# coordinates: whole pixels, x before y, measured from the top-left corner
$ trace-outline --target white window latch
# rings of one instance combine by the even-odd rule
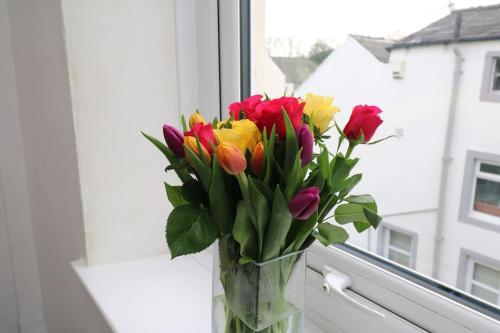
[[[323,275],[324,279],[323,288],[327,294],[331,294],[338,297],[355,308],[360,310],[367,315],[373,318],[378,320],[385,321],[385,315],[363,304],[362,304],[350,297],[345,293],[345,289],[350,287],[352,283],[351,278],[347,275],[329,266],[323,266]]]

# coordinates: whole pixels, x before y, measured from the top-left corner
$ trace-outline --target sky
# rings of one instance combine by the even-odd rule
[[[348,34],[358,34],[376,37],[393,37],[400,38],[418,30],[449,13],[449,0],[266,0],[266,40],[281,39],[293,39],[293,43],[300,52],[307,53],[312,43],[317,40],[324,40],[336,46],[344,42]],[[490,5],[500,3],[500,0],[454,0],[455,9]]]

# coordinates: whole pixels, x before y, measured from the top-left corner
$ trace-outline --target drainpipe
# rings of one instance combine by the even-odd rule
[[[447,194],[448,176],[451,163],[453,159],[450,154],[456,116],[456,109],[460,83],[462,72],[462,64],[464,60],[457,43],[459,38],[459,34],[462,17],[462,13],[458,12],[455,21],[454,43],[452,44],[452,48],[454,55],[454,66],[452,87],[448,113],[447,122],[446,133],[442,158],[439,191],[437,217],[435,231],[435,235],[433,259],[432,276],[435,279],[439,279],[440,275],[442,247],[444,239],[443,231],[444,229],[444,217]]]

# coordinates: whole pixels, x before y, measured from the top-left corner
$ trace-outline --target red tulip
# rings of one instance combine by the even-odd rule
[[[309,218],[317,209],[319,204],[320,199],[319,192],[319,188],[315,186],[311,186],[303,189],[297,193],[292,199],[289,204],[289,210],[293,217],[299,220],[305,220]]]
[[[299,148],[302,148],[301,154],[300,159],[301,157],[301,165],[304,166],[312,160],[313,150],[313,145],[314,141],[312,133],[307,125],[304,124],[296,129],[296,135]]]
[[[183,135],[174,127],[166,124],[163,127],[163,132],[165,141],[170,150],[179,158],[184,157],[184,150],[183,143],[184,139]]]
[[[232,115],[234,120],[239,120],[240,114],[242,112],[244,113],[246,118],[247,118],[255,112],[255,107],[260,103],[262,99],[262,95],[254,95],[249,97],[241,102],[237,102],[230,104],[228,108],[229,110],[229,114]]]
[[[216,140],[213,129],[211,124],[207,124],[197,123],[192,127],[190,131],[183,132],[185,136],[199,137],[198,138],[203,147],[207,150],[210,155],[212,154],[212,144],[216,146]]]
[[[364,142],[362,143],[367,143],[373,136],[376,130],[380,125],[383,122],[379,115],[383,111],[376,106],[359,105],[354,107],[351,115],[349,120],[344,129],[344,134],[349,140],[354,141],[358,140],[363,133],[364,137]]]
[[[271,132],[273,125],[276,126],[276,133],[282,141],[286,135],[286,129],[283,117],[282,110],[285,110],[291,122],[294,129],[301,125],[304,105],[298,98],[292,97],[283,97],[268,101],[264,101],[257,105],[253,114],[248,115],[248,119],[254,121],[261,132],[266,127],[267,133]]]

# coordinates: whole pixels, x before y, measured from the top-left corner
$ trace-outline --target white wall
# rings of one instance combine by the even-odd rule
[[[173,177],[165,176],[164,169],[167,164],[160,152],[142,137],[141,130],[162,139],[162,124],[167,123],[178,124],[178,95],[176,83],[175,30],[173,0],[123,1],[109,1],[91,0],[85,1],[63,0],[63,10],[73,111],[76,130],[76,139],[86,239],[87,261],[91,264],[119,261],[167,252],[164,234],[165,223],[170,207],[164,193],[162,178],[171,181]]]
[[[36,256],[38,262],[43,305],[48,333],[60,333],[109,332],[109,329],[81,285],[71,268],[70,262],[81,257],[84,253],[82,209],[75,148],[73,120],[71,106],[60,3],[56,0],[48,1],[8,0],[8,12],[10,23],[18,102],[18,107],[26,167],[26,175]],[[10,141],[18,141],[10,137]]]
[[[499,130],[500,118],[500,102],[483,102],[479,100],[486,52],[491,51],[500,51],[500,41],[492,41],[463,44],[458,44],[464,58],[462,75],[457,108],[457,119],[453,137],[453,141],[451,153],[453,160],[450,167],[449,178],[449,185],[446,191],[447,195],[445,209],[444,240],[442,258],[441,279],[454,285],[457,280],[460,248],[467,249],[497,260],[500,250],[500,233],[460,222],[458,218],[463,181],[467,149],[500,155],[500,134]]]
[[[16,84],[12,52],[9,21],[7,13],[7,0],[0,0],[0,134],[0,262],[0,304],[0,332],[17,332],[19,327],[20,333],[40,333],[45,331],[37,262],[31,224],[31,220],[26,182],[26,175],[22,137],[17,102]]]

